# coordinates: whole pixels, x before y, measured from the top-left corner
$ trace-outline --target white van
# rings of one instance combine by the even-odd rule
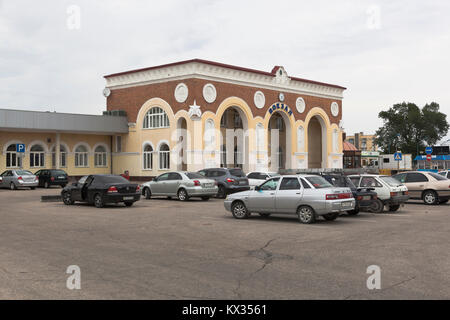
[[[376,193],[378,198],[370,210],[373,212],[379,213],[383,212],[385,206],[387,206],[390,212],[396,212],[409,198],[408,188],[400,182],[392,177],[384,175],[363,174],[361,175],[350,175],[349,177],[358,188],[373,188]]]

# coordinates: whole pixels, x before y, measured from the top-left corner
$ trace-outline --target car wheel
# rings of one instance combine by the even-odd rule
[[[65,188],[66,184],[61,184],[61,188]]]
[[[384,206],[383,202],[379,199],[378,199],[374,201],[370,207],[370,211],[376,213],[382,213],[384,208]]]
[[[144,190],[144,193],[145,199],[151,199],[151,193],[150,188],[146,187]]]
[[[347,211],[348,215],[354,216],[356,215],[361,211],[358,209],[353,209],[355,210],[351,210]]]
[[[259,213],[260,216],[264,218],[266,218],[270,216],[272,214],[268,213]]]
[[[207,196],[200,198],[204,201],[207,201],[211,198]]]
[[[389,211],[392,212],[396,212],[400,207],[400,205],[392,205],[390,206],[389,207]]]
[[[323,215],[324,219],[328,221],[332,221],[337,219],[339,217],[339,213],[331,213]]]
[[[10,187],[11,190],[16,190],[17,188],[13,182],[11,182]]]
[[[232,206],[231,210],[232,212],[233,217],[237,219],[244,219],[248,218],[249,214],[247,209],[245,205],[242,201],[236,201]]]
[[[218,190],[217,197],[222,199],[226,198],[226,191],[224,186],[220,185],[218,188]]]
[[[316,219],[314,210],[311,207],[307,206],[302,206],[297,209],[297,213],[299,221],[304,224],[310,224],[314,223]]]
[[[100,194],[96,194],[94,197],[94,203],[95,207],[99,208],[103,208],[104,206],[104,202],[102,196]]]
[[[185,189],[181,189],[179,190],[177,195],[179,200],[182,201],[187,201],[189,198],[187,193]]]
[[[428,190],[424,192],[423,196],[423,200],[425,204],[430,205],[434,205],[438,203],[438,197],[435,191],[431,190]]]
[[[74,203],[74,202],[71,197],[71,194],[68,192],[64,192],[62,196],[63,200],[63,203],[66,205],[73,205]]]
[[[125,202],[125,204],[127,207],[131,207],[132,206],[134,202]]]
[[[44,188],[49,188],[49,184],[46,180],[44,183]]]

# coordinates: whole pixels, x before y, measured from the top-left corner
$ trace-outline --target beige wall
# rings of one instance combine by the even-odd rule
[[[70,176],[77,176],[89,174],[103,174],[110,173],[110,136],[100,135],[74,134],[61,133],[60,136],[60,143],[68,149],[66,166],[60,168],[67,172]],[[44,168],[52,168],[52,156],[51,151],[56,142],[56,133],[36,132],[10,132],[0,131],[0,172],[6,171],[6,150],[9,144],[25,143],[26,149],[22,164],[22,168],[34,172]],[[33,144],[38,144],[42,145],[45,151],[45,164],[40,167],[30,167],[30,163],[29,150]],[[75,166],[74,153],[75,147],[80,144],[87,145],[88,151],[88,167],[79,168]],[[107,151],[107,167],[96,167],[94,164],[94,148],[99,145],[103,145]]]

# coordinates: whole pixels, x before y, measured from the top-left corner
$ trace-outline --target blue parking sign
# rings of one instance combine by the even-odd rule
[[[402,153],[400,152],[396,152],[394,155],[394,160],[397,161],[402,161]]]
[[[433,148],[431,147],[426,147],[425,152],[427,154],[432,154],[433,150]]]
[[[25,153],[25,144],[16,144],[16,152],[21,153]]]

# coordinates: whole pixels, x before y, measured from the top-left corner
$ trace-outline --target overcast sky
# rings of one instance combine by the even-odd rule
[[[105,108],[106,101],[102,94],[105,83],[102,75],[138,68],[195,58],[199,58],[268,71],[275,65],[282,65],[290,75],[342,85],[348,88],[344,95],[343,124],[348,134],[361,131],[372,134],[381,124],[377,113],[401,101],[414,102],[421,106],[430,101],[438,102],[443,112],[450,116],[450,21],[450,0],[368,1],[363,0],[347,1],[272,1],[219,0],[161,1],[116,0],[88,1],[42,1],[0,0],[0,108],[100,114]]]

